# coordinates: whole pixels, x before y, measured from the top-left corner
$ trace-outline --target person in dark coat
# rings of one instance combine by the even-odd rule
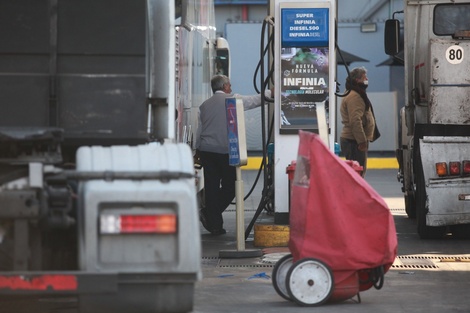
[[[364,178],[367,168],[367,152],[369,148],[369,142],[374,141],[374,131],[376,128],[376,123],[373,111],[372,105],[367,95],[366,90],[368,86],[367,70],[363,67],[359,67],[352,70],[349,76],[346,80],[346,89],[350,92],[342,101],[340,109],[343,127],[340,137],[340,144],[342,153],[347,160],[356,160],[363,168],[362,175]]]

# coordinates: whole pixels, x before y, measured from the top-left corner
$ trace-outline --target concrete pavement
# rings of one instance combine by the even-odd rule
[[[467,241],[444,240],[436,241],[421,241],[416,234],[414,221],[407,218],[405,212],[399,184],[396,180],[396,170],[369,171],[366,179],[384,198],[394,216],[399,244],[398,258],[385,277],[385,284],[381,290],[370,289],[361,293],[361,303],[357,305],[357,297],[341,303],[331,303],[313,308],[300,306],[279,296],[272,285],[272,271],[276,261],[288,252],[287,247],[254,247],[253,233],[245,243],[246,249],[261,249],[264,256],[255,258],[225,259],[219,258],[219,250],[236,249],[235,206],[231,206],[224,214],[225,227],[228,231],[226,235],[216,237],[212,236],[201,227],[201,236],[203,248],[202,270],[204,279],[196,284],[194,313],[224,312],[297,313],[307,312],[388,313],[415,313],[468,312],[470,307],[470,299],[467,294],[470,278],[470,249]],[[245,204],[245,225],[249,224],[261,198],[262,181]],[[250,188],[255,178],[256,171],[242,171],[246,190]],[[273,223],[273,217],[264,211],[256,221],[262,223]]]

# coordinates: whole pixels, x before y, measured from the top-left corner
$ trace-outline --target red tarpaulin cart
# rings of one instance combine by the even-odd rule
[[[300,141],[291,193],[289,254],[279,260],[273,270],[273,285],[278,294],[301,305],[319,305],[328,301],[341,301],[349,299],[374,286],[378,289],[382,287],[384,275],[393,263],[397,252],[397,240],[394,220],[384,200],[352,167],[329,151],[317,134],[299,131]]]

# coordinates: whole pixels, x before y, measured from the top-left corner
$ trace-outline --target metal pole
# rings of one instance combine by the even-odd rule
[[[317,102],[316,105],[317,119],[318,123],[319,135],[327,147],[329,147],[328,128],[327,119],[326,115],[325,102]]]
[[[237,240],[237,251],[245,251],[244,224],[244,187],[241,172],[240,166],[236,166],[236,190],[235,188],[236,193],[236,218]]]
[[[219,258],[248,258],[261,257],[262,253],[261,249],[245,249],[244,216],[244,189],[241,171],[241,167],[237,165],[236,170],[236,182],[235,186],[236,196],[236,230],[237,246],[236,250],[219,250]]]

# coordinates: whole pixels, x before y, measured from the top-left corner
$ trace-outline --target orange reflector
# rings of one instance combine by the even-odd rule
[[[167,234],[176,233],[177,223],[176,215],[171,214],[164,214],[160,215],[101,215],[101,233],[110,234],[133,233],[152,233]]]
[[[464,160],[463,163],[463,168],[462,170],[464,175],[470,175],[470,161],[468,160]]]
[[[440,163],[436,163],[436,174],[441,177],[447,175],[447,164],[444,162],[438,162]]]
[[[449,165],[449,174],[452,175],[460,175],[460,162],[450,162]]]

